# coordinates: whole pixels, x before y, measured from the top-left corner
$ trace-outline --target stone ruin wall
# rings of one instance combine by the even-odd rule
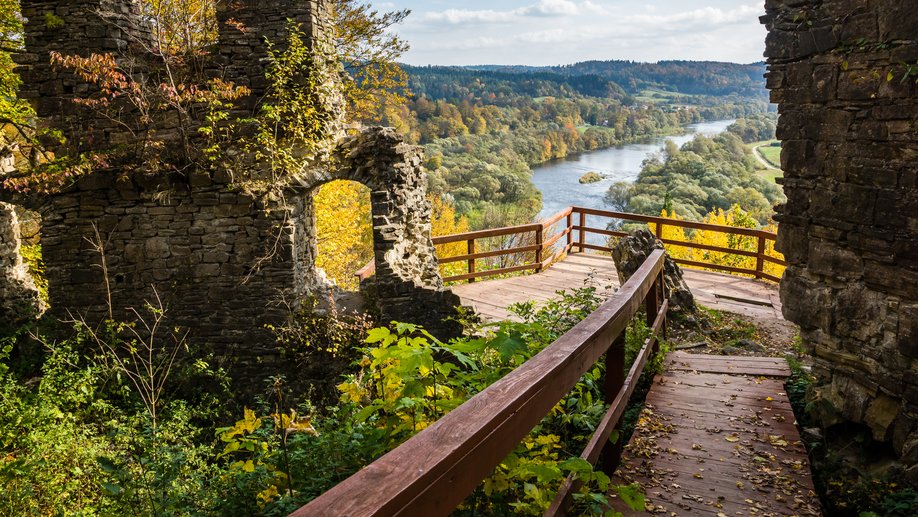
[[[847,420],[867,424],[877,440],[889,442],[907,465],[916,465],[907,472],[911,482],[918,483],[918,190],[918,69],[903,80],[907,64],[918,65],[918,9],[910,2],[838,0],[766,0],[768,83],[773,101],[779,105],[778,139],[783,140],[782,163],[787,204],[779,209],[779,248],[790,263],[780,288],[786,318],[801,325],[803,341],[815,359],[814,371],[819,380],[813,396],[824,426]]]
[[[337,179],[360,181],[371,188],[375,254],[378,267],[375,289],[382,320],[397,319],[423,324],[438,335],[455,334],[456,325],[443,322],[460,300],[442,286],[430,237],[430,213],[420,149],[406,145],[390,130],[378,128],[341,140],[332,167],[312,167],[289,186],[286,205],[268,205],[227,187],[232,181],[228,172],[197,172],[185,177],[153,176],[130,171],[122,182],[110,171],[90,175],[60,194],[31,200],[42,215],[42,242],[52,315],[59,318],[83,317],[92,323],[107,316],[109,290],[116,318],[128,319],[157,293],[168,310],[169,324],[189,328],[191,344],[227,359],[227,364],[238,377],[284,360],[265,324],[283,324],[306,297],[328,298],[334,292],[314,266],[317,252],[312,192],[323,183]],[[83,119],[81,126],[63,125],[74,109],[71,99],[89,90],[78,78],[49,68],[48,51],[86,55],[90,52],[124,53],[147,35],[130,0],[23,1],[27,50],[19,61],[23,80],[22,97],[31,100],[43,122],[75,135],[92,135],[88,142],[118,142],[127,137],[115,126],[95,119]],[[285,39],[288,18],[301,23],[308,37],[315,38],[324,30],[326,1],[283,0],[279,2],[251,0],[220,5],[221,39],[210,71],[253,90],[237,108],[250,111],[265,92],[265,39]],[[44,25],[46,11],[65,21],[55,32]],[[117,24],[102,21],[94,13],[99,10],[116,13]],[[230,18],[245,25],[245,32],[223,23]],[[98,247],[100,239],[104,247],[105,273]]]

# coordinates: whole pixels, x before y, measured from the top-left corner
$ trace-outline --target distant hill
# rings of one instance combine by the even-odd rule
[[[464,67],[473,70],[496,73],[542,76],[554,74],[569,78],[586,77],[600,78],[615,83],[629,94],[636,95],[649,89],[655,89],[692,95],[723,96],[733,95],[763,99],[768,96],[763,76],[766,71],[765,63],[742,64],[706,61],[663,61],[652,63],[613,60],[609,61],[588,61],[570,65],[547,67],[485,65]]]
[[[424,67],[402,66],[409,77],[410,90],[417,95],[422,95],[434,100],[445,100],[458,103],[464,100],[481,98],[487,95],[497,97],[516,97],[523,96],[532,98],[549,97],[568,98],[583,96],[621,100],[627,94],[620,86],[610,79],[590,74],[560,74],[554,71],[528,71],[521,73],[513,70],[503,71],[463,67],[430,66]]]

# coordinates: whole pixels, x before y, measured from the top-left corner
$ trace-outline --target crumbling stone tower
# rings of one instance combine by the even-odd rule
[[[785,316],[801,326],[803,339],[814,357],[819,386],[815,394],[825,426],[844,420],[868,424],[877,440],[890,442],[907,466],[909,480],[918,486],[918,183],[918,72],[918,12],[912,2],[866,2],[854,0],[766,0],[768,83],[773,101],[779,104],[778,138],[783,140],[782,162],[787,205],[780,209],[779,246],[790,264],[780,287]]]
[[[231,188],[231,175],[225,170],[193,170],[183,174],[154,174],[124,166],[87,175],[58,194],[28,198],[6,195],[43,213],[42,240],[52,315],[64,318],[79,316],[93,322],[108,316],[109,298],[116,319],[130,319],[130,308],[140,309],[157,294],[164,301],[170,324],[188,328],[190,344],[208,349],[228,360],[238,377],[283,359],[265,325],[280,325],[308,297],[326,298],[330,288],[315,267],[316,243],[313,191],[327,181],[349,178],[371,187],[376,264],[376,294],[382,318],[417,322],[442,335],[456,330],[443,322],[459,300],[443,286],[430,238],[430,214],[420,150],[405,144],[390,130],[378,128],[348,135],[332,131],[334,159],[308,167],[285,186],[285,202],[258,198]],[[23,80],[22,97],[31,100],[42,123],[57,129],[85,149],[130,141],[131,136],[110,120],[83,116],[73,101],[93,88],[79,77],[50,66],[50,51],[71,54],[110,53],[121,59],[130,52],[141,54],[150,34],[132,0],[22,0],[27,51],[18,59]],[[206,73],[249,88],[252,94],[238,102],[234,109],[256,111],[267,92],[267,44],[284,45],[289,19],[298,23],[313,47],[327,28],[329,5],[325,0],[240,0],[218,4],[219,43],[206,64]],[[322,99],[336,116],[332,128],[343,129],[341,98],[330,94]]]

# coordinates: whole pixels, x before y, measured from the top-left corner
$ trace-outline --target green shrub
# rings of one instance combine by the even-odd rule
[[[222,454],[240,496],[232,501],[234,512],[260,511],[267,515],[282,514],[299,507],[420,431],[528,360],[592,312],[601,302],[593,287],[562,294],[539,309],[529,302],[512,307],[521,320],[471,327],[473,337],[442,342],[417,325],[402,323],[369,331],[355,370],[337,386],[342,399],[324,414],[300,404],[297,412],[285,406],[283,389],[277,390],[268,415],[260,419],[251,409],[233,426],[217,430],[225,448]],[[602,394],[604,368],[600,360],[492,473],[458,510],[457,514],[497,514],[540,515],[545,511],[564,478],[573,473],[585,483],[575,498],[578,513],[603,513],[607,490],[614,489],[641,509],[643,497],[635,487],[612,487],[609,477],[575,456],[585,445],[606,409]],[[630,346],[647,337],[639,322]]]

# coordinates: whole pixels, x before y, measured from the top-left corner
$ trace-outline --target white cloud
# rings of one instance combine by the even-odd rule
[[[537,4],[532,6],[521,8],[522,14],[551,15],[575,15],[579,13],[578,6],[573,2],[566,0],[542,0]]]
[[[586,12],[596,14],[611,14],[611,10],[602,5],[601,5],[588,0],[581,3],[581,8]]]
[[[515,11],[474,10],[456,9],[449,9],[445,11],[425,13],[423,18],[425,21],[440,22],[445,22],[451,24],[482,23],[497,23],[510,21],[518,15]]]
[[[650,27],[661,27],[689,29],[693,26],[701,25],[706,26],[713,26],[747,22],[752,19],[757,19],[762,10],[761,6],[753,5],[744,5],[731,10],[727,10],[711,7],[706,7],[694,10],[664,15],[634,15],[626,17],[630,22]]]
[[[425,13],[422,19],[428,22],[443,22],[455,25],[473,23],[479,24],[492,23],[506,23],[526,16],[549,17],[573,16],[581,13],[581,9],[574,2],[567,0],[542,0],[536,4],[509,10],[500,11],[489,9],[484,10],[450,9],[443,11],[434,11]],[[588,1],[583,4],[590,4],[588,8],[593,9],[599,6]]]

